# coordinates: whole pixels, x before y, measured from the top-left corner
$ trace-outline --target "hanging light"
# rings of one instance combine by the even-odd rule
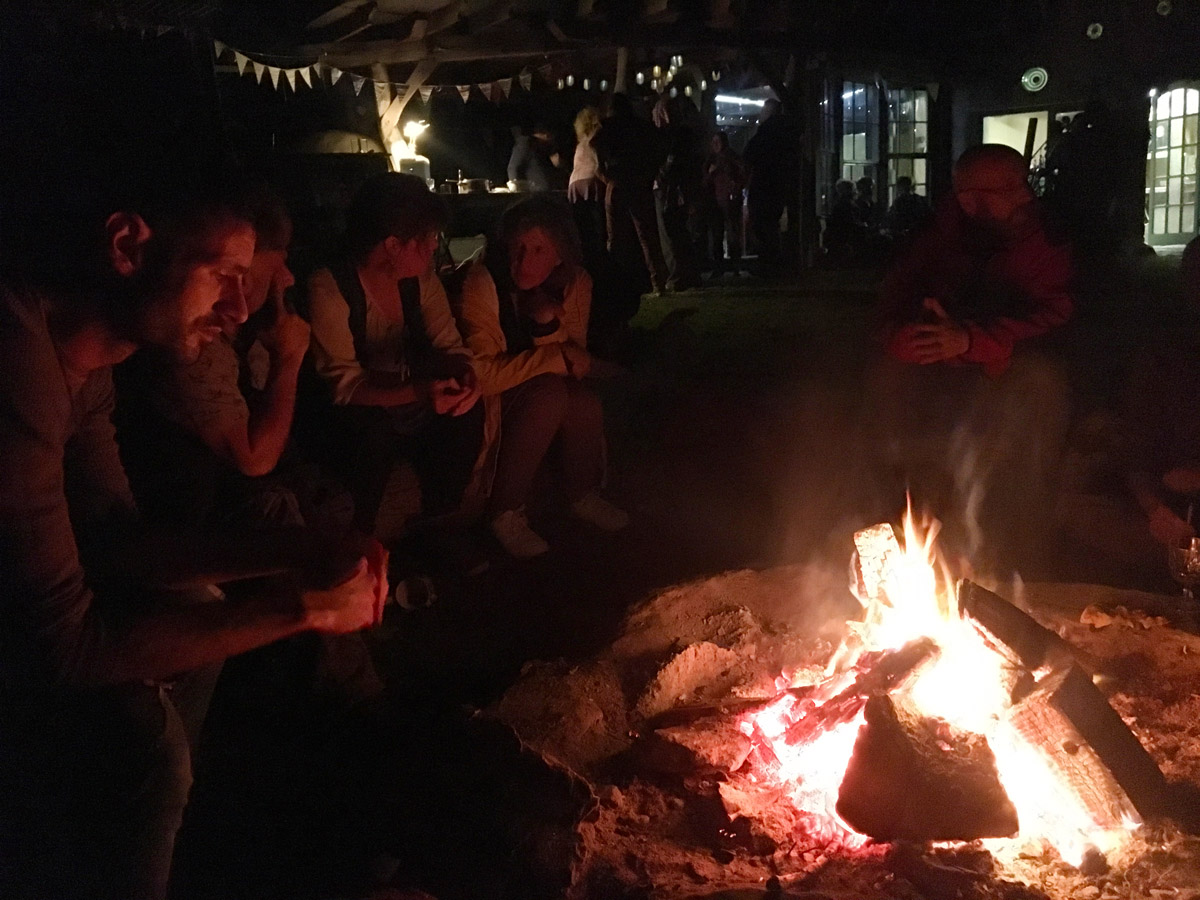
[[[602,79],[599,84],[599,88],[602,93],[608,90],[608,84],[607,80]]]
[[[573,75],[570,74],[566,76],[565,82],[566,86],[570,87],[574,85],[575,80]]]
[[[678,89],[675,87],[671,87],[669,92],[669,96],[673,99],[678,96]]]
[[[650,85],[653,91],[659,91],[659,83],[658,79],[652,79]]]
[[[684,93],[686,97],[691,97],[693,94],[693,87],[690,85],[686,85],[684,89]]]
[[[586,77],[583,81],[582,86],[585,91],[590,91],[590,79]]]
[[[635,80],[638,85],[643,85],[645,82],[645,73],[638,71],[635,77]]]
[[[707,80],[701,79],[699,87],[702,92],[707,90],[708,86]]]
[[[656,64],[652,69],[652,74],[655,79],[662,77],[662,70],[661,66]]]
[[[714,69],[712,72],[712,79],[715,83],[721,79],[721,71],[718,69]]]
[[[564,86],[564,79],[561,78],[557,80],[557,90],[563,90]]]

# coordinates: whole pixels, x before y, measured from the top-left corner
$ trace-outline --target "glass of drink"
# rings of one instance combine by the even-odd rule
[[[1182,586],[1184,595],[1187,599],[1194,599],[1194,589],[1200,585],[1200,538],[1194,537],[1179,545],[1168,548],[1168,562],[1172,577]]]

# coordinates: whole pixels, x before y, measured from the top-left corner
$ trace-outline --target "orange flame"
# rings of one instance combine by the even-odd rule
[[[994,753],[1001,782],[1017,810],[1021,830],[1018,838],[986,841],[993,853],[1006,854],[1030,837],[1043,838],[1067,861],[1078,866],[1090,846],[1107,853],[1120,848],[1140,822],[1131,807],[1121,829],[1104,829],[1095,822],[1081,797],[1055,773],[1048,756],[1021,736],[1009,718],[1012,688],[1017,674],[970,622],[959,615],[956,584],[936,549],[937,521],[917,525],[910,509],[903,523],[904,545],[899,544],[890,525],[878,525],[858,533],[852,589],[864,607],[863,620],[847,623],[848,635],[830,661],[824,682],[816,690],[807,709],[787,696],[749,717],[747,733],[763,739],[779,762],[778,774],[796,808],[811,818],[814,839],[837,841],[847,848],[862,846],[868,839],[852,831],[834,811],[839,789],[863,716],[794,745],[782,739],[789,727],[852,683],[854,666],[865,652],[897,649],[922,636],[933,639],[941,652],[906,689],[904,700],[924,716],[943,719],[960,729],[984,735]]]

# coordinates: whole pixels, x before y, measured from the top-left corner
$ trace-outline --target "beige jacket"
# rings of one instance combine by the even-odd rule
[[[534,348],[509,354],[506,338],[500,324],[498,292],[492,276],[481,260],[471,266],[463,283],[460,327],[467,346],[474,356],[473,366],[478,376],[485,403],[485,447],[496,447],[500,433],[500,394],[541,374],[568,374],[561,346],[569,341],[585,347],[592,299],[592,278],[581,267],[569,283],[564,294],[564,315],[556,332],[534,339]]]

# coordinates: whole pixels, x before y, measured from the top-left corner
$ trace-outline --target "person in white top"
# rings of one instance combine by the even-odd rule
[[[462,344],[444,288],[431,269],[432,257],[447,214],[443,202],[416,176],[390,172],[366,181],[349,206],[344,256],[329,267],[315,272],[308,282],[312,327],[312,353],[316,370],[330,390],[334,406],[331,416],[345,444],[336,463],[355,498],[357,526],[372,529],[386,481],[397,456],[408,459],[417,471],[422,486],[422,512],[431,520],[456,511],[471,477],[482,439],[483,416],[471,352]]]

